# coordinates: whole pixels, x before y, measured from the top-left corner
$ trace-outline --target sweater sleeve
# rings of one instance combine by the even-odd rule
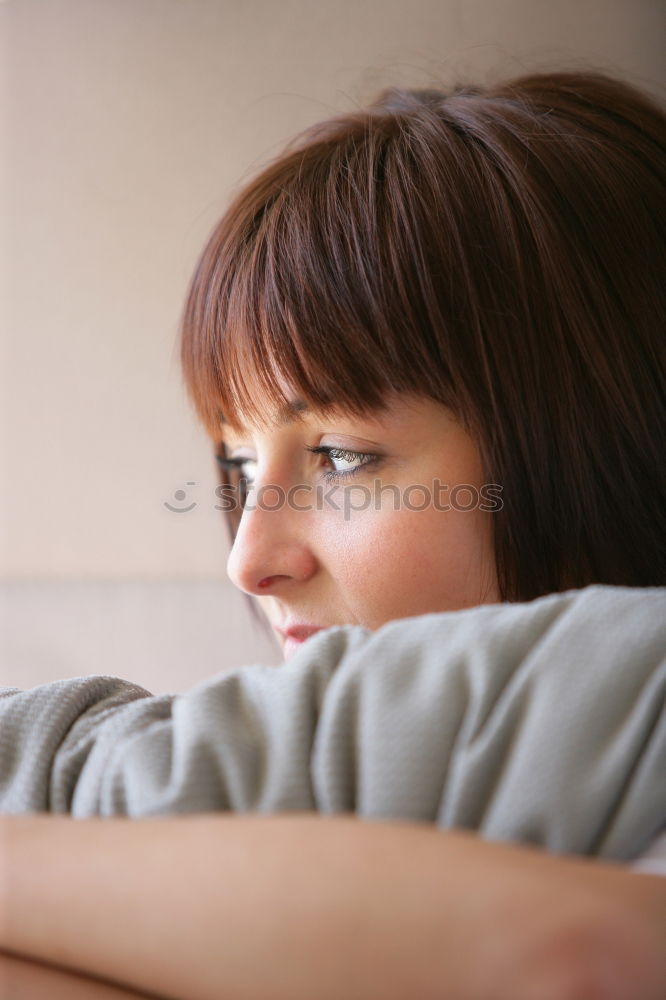
[[[283,667],[246,666],[216,676],[181,695],[156,696],[118,677],[85,677],[56,682],[25,691],[5,688],[0,699],[0,810],[6,812],[52,811],[80,817],[125,815],[139,817],[220,810],[354,812],[366,818],[415,820],[474,830],[491,839],[522,841],[563,853],[590,854],[622,861],[638,857],[666,822],[666,623],[666,588],[624,588],[596,585],[519,604],[490,605],[393,621],[372,633],[359,626],[338,626],[313,635]]]

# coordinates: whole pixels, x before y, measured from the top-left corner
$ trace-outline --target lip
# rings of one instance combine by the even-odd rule
[[[287,626],[276,626],[276,630],[280,633],[285,640],[290,639],[299,642],[304,641],[312,635],[321,630],[323,630],[324,626],[301,624],[294,624]]]
[[[276,631],[280,633],[284,640],[283,653],[285,660],[289,660],[292,656],[308,638],[317,632],[323,630],[325,626],[310,625],[302,624],[291,624],[293,625],[276,627]]]

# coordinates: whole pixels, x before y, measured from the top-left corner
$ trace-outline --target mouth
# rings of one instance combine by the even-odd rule
[[[283,651],[286,660],[311,636],[317,632],[323,630],[326,626],[306,625],[293,625],[288,627],[276,627],[276,631],[280,634],[284,642]]]

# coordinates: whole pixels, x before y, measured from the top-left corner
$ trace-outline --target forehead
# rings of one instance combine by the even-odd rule
[[[261,377],[256,369],[243,367],[241,372],[235,371],[234,376],[242,375],[238,380],[232,376],[230,388],[217,410],[219,426],[223,434],[236,432],[245,434],[253,429],[275,428],[304,419],[313,413],[313,408],[303,392],[280,369],[274,360],[270,365],[262,366]],[[316,411],[321,412],[321,406],[317,405]]]
[[[295,423],[303,423],[318,419],[370,419],[388,411],[396,393],[383,393],[376,400],[353,404],[340,397],[332,398],[326,393],[313,402],[309,394],[274,367],[270,375],[270,384],[264,387],[256,376],[250,377],[244,372],[243,379],[245,405],[232,405],[228,413],[223,407],[218,409],[219,425],[223,435],[236,433],[247,434],[253,430],[276,429]]]
[[[272,412],[270,419],[243,419],[243,414],[234,413],[234,419],[227,421],[220,412],[220,427],[223,438],[251,435],[253,431],[274,430],[297,423],[305,424],[323,421],[344,423],[350,431],[354,424],[362,424],[366,429],[377,428],[394,435],[411,432],[426,434],[431,431],[439,432],[457,423],[454,413],[445,405],[423,396],[401,393],[393,393],[378,406],[369,407],[363,410],[352,410],[339,404],[333,403],[325,407],[311,405],[299,397],[292,398]]]
[[[272,425],[278,427],[302,419],[304,414],[312,412],[311,408],[304,400],[297,398],[292,398],[282,405],[268,422]],[[243,414],[239,413],[234,416],[233,425],[237,426],[244,431],[248,430],[253,426],[257,426],[258,421],[251,421],[244,418]],[[219,411],[220,424],[223,430],[229,427],[231,423],[222,411]]]

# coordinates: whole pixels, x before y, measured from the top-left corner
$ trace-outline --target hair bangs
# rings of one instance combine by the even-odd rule
[[[311,408],[364,415],[401,394],[421,395],[448,406],[477,441],[488,482],[501,485],[503,504],[492,519],[495,554],[503,599],[526,600],[554,590],[596,582],[649,586],[663,584],[663,308],[664,115],[662,106],[627,84],[596,73],[533,74],[487,87],[455,87],[447,91],[387,89],[368,107],[318,123],[304,132],[237,194],[202,253],[186,301],[181,344],[183,376],[199,417],[224,450],[221,419],[238,429],[281,413],[292,393]],[[228,514],[232,539],[241,512]]]
[[[183,325],[182,362],[186,385],[198,414],[211,436],[217,436],[222,422],[238,431],[248,423],[265,424],[272,413],[284,410],[292,394],[317,411],[335,410],[362,415],[381,409],[392,392],[443,394],[439,367],[439,386],[432,386],[433,360],[423,348],[423,338],[413,329],[414,303],[406,298],[414,287],[410,253],[386,254],[401,238],[403,208],[395,203],[395,176],[401,174],[401,163],[391,161],[389,136],[367,115],[348,125],[346,136],[334,142],[319,123],[315,145],[295,149],[267,168],[237,197],[213,233],[196,270],[187,301]],[[385,172],[392,171],[391,197],[383,197]],[[338,126],[334,119],[327,124],[333,132]]]

